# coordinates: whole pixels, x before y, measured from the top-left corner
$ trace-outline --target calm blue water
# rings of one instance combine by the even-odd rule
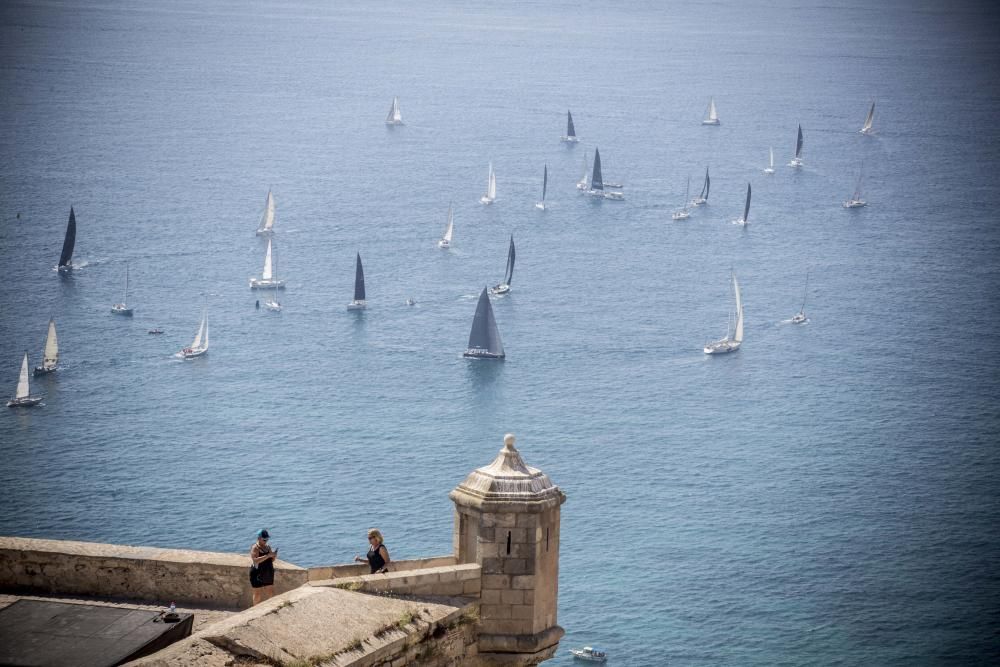
[[[397,559],[451,550],[451,488],[494,456],[511,430],[525,458],[565,489],[559,619],[568,632],[563,647],[595,642],[623,665],[976,664],[996,658],[1000,615],[1000,510],[998,506],[1000,361],[992,349],[998,318],[998,55],[996,10],[931,2],[719,2],[707,4],[523,2],[398,4],[188,2],[7,2],[0,7],[0,250],[6,288],[0,295],[0,384],[12,393],[23,350],[38,364],[47,320],[56,317],[64,369],[33,386],[47,396],[43,409],[0,414],[0,533],[243,552],[257,527],[268,526],[287,559],[302,565],[344,562],[365,548],[364,530],[378,525]],[[478,290],[501,279],[509,233],[519,247],[513,294],[493,304],[509,358],[502,364],[462,359]],[[255,311],[246,279],[260,271],[265,243],[253,235],[269,186],[276,194],[279,270],[288,281],[282,314]],[[747,340],[736,355],[705,357],[700,347],[726,330],[731,266],[743,283]],[[582,158],[600,146],[606,178],[625,182],[627,201],[595,203],[576,194]],[[710,203],[683,223],[670,221],[689,175],[696,192],[707,164],[714,175]],[[192,339],[203,303],[209,309],[213,348],[204,359],[182,363],[170,355]],[[78,218],[77,271],[64,279],[54,272],[70,204]],[[361,315],[346,312],[358,250],[365,262],[370,309]],[[134,320],[113,317],[127,259],[131,266]],[[843,210],[863,160],[866,209]],[[449,201],[455,205],[454,249],[437,250]],[[479,206],[490,160],[498,173],[497,205]],[[755,189],[748,230],[734,226],[748,180]],[[799,308],[807,269],[811,271],[807,326],[786,323]],[[805,132],[804,170],[787,169],[800,121]],[[382,124],[393,95],[400,95],[405,128]],[[567,108],[574,112],[580,145],[560,144]],[[872,97],[878,100],[874,138],[857,134]],[[718,129],[699,125],[713,94],[723,123]],[[550,211],[533,209],[547,162]],[[771,145],[778,173],[761,175]]]

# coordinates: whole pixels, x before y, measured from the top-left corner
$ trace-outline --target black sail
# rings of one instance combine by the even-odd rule
[[[567,113],[568,118],[567,121],[567,137],[576,137],[575,129],[571,113],[569,110]]]
[[[479,298],[475,315],[468,343],[468,348],[463,356],[471,357],[485,357],[504,358],[505,354],[488,295],[488,289],[484,287]]]
[[[592,178],[591,181],[591,190],[604,190],[601,166],[601,161],[599,151],[596,147],[595,149],[595,153]]]
[[[62,251],[59,262],[59,267],[69,266],[75,246],[76,228],[75,214],[72,206],[66,231]]]
[[[511,234],[504,282],[509,286],[511,283],[515,260],[515,247],[512,234]]]
[[[745,207],[743,218],[743,222],[747,222],[748,218],[748,214],[750,206],[751,196],[751,186],[748,182],[748,184]]]
[[[354,291],[354,301],[364,301],[366,298],[364,276],[362,263],[359,252],[356,258],[356,273]]]
[[[706,167],[706,173],[704,187],[704,192],[701,198],[707,201],[709,195],[710,187],[710,179],[708,167]]]
[[[543,186],[542,201],[544,202],[546,196],[547,184],[547,163],[544,167],[543,178]]]
[[[803,143],[803,138],[801,125],[798,126],[798,131],[796,147],[795,157],[800,159]]]

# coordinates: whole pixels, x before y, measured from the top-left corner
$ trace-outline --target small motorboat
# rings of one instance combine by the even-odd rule
[[[603,663],[607,661],[607,655],[605,651],[590,646],[586,646],[581,649],[570,649],[570,651],[574,656],[577,659],[585,661]]]
[[[165,332],[161,329],[157,328],[152,328],[154,329],[149,329],[147,333],[153,335],[157,335],[162,334]]]

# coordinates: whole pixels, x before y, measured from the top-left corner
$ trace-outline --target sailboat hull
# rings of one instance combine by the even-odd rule
[[[483,196],[480,200],[480,203],[487,205],[494,203],[495,199],[487,196]]]
[[[578,143],[579,141],[578,137],[574,136],[563,136],[561,141],[568,143]]]
[[[539,202],[535,204],[535,208],[541,210],[546,210],[547,206],[544,202]]]
[[[366,301],[362,300],[355,300],[347,305],[347,310],[352,311],[360,310],[364,310],[367,308]]]
[[[495,286],[490,289],[490,293],[497,296],[502,295],[508,294],[511,290],[510,284],[503,283]]]
[[[788,167],[799,168],[803,166],[803,162],[801,158],[794,158],[788,163]]]
[[[673,220],[681,220],[690,218],[690,212],[683,210],[679,211],[675,211],[671,216]]]
[[[257,230],[256,231],[256,235],[259,236],[271,236],[273,233],[273,229],[259,229]]]
[[[806,322],[808,318],[804,314],[803,312],[799,312],[791,318],[791,323],[796,324],[800,324]]]
[[[720,121],[717,119],[713,120],[709,119],[706,119],[702,121],[702,125],[716,126],[720,126]]]
[[[850,200],[843,202],[843,207],[848,209],[853,208],[858,208],[866,206],[867,202],[863,200],[858,199],[856,200]]]
[[[689,202],[693,206],[699,206],[703,205],[707,203],[707,199],[700,197],[696,197]]]
[[[19,398],[11,398],[7,403],[7,407],[13,408],[14,407],[30,407],[35,406],[41,403],[43,397],[31,396]]]
[[[123,304],[114,304],[111,308],[111,312],[114,314],[123,316],[132,317],[133,315],[133,309],[128,307]]]
[[[442,239],[438,241],[438,247],[442,249],[446,249],[450,248],[450,242],[444,239]]]
[[[738,351],[740,347],[740,343],[730,340],[724,339],[709,344],[704,347],[704,353],[709,355],[718,354],[724,354]]]
[[[766,167],[768,168],[764,168],[763,173],[768,174],[774,174],[775,170],[770,167]]]
[[[285,289],[285,280],[264,280],[253,278],[250,281],[250,289]]]
[[[505,354],[495,354],[483,349],[475,348],[470,348],[463,353],[463,357],[470,358],[501,359],[505,358]]]
[[[58,366],[54,366],[50,367],[39,366],[34,368],[33,373],[34,376],[41,376],[49,374],[54,372],[58,370]]]
[[[207,354],[208,349],[200,349],[196,350],[190,349],[179,351],[178,355],[185,360],[190,359],[196,358]]]

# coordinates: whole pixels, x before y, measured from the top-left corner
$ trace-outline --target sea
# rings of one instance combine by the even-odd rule
[[[13,394],[23,353],[39,365],[49,317],[57,323],[61,369],[31,382],[45,405],[0,413],[0,534],[243,553],[265,526],[286,560],[304,566],[344,563],[366,550],[365,530],[378,526],[396,560],[451,552],[453,487],[496,456],[509,432],[527,463],[544,471],[563,491],[558,621],[567,631],[553,665],[571,665],[570,647],[601,646],[615,665],[977,665],[1000,661],[1000,361],[995,344],[1000,323],[1000,146],[995,129],[1000,93],[1000,10],[989,2],[829,0],[382,2],[187,0],[9,0],[0,7],[0,385]],[[502,279],[511,235],[518,249],[511,294],[491,300],[507,355],[505,362],[463,359],[479,292]],[[284,311],[257,310],[248,279],[261,273],[267,240],[255,235],[269,189],[277,202],[273,240]],[[731,274],[741,283],[746,337],[736,354],[705,355],[704,343],[725,336],[734,305]],[[574,187],[599,147],[605,181],[622,182],[625,201],[592,200]],[[193,338],[204,310],[210,325],[210,353],[190,362],[173,356]],[[78,221],[73,271],[55,272],[71,205]],[[357,253],[364,263],[368,309],[349,313]],[[710,169],[710,201],[679,222],[670,214],[699,192]],[[110,314],[123,292],[127,261],[132,319]],[[452,249],[438,249],[450,204],[455,211]],[[482,206],[490,163],[496,171],[497,202]],[[799,124],[804,136],[802,169],[789,168]],[[580,143],[563,143],[567,111],[572,111]],[[383,122],[396,95],[405,126]],[[701,125],[713,96],[722,124]],[[739,226],[748,184],[754,188],[747,226]],[[866,208],[843,208],[859,183]],[[874,100],[874,135],[858,133]],[[548,168],[547,210],[535,209]],[[789,323],[805,299],[806,325]],[[773,146],[775,174],[762,173]]]

